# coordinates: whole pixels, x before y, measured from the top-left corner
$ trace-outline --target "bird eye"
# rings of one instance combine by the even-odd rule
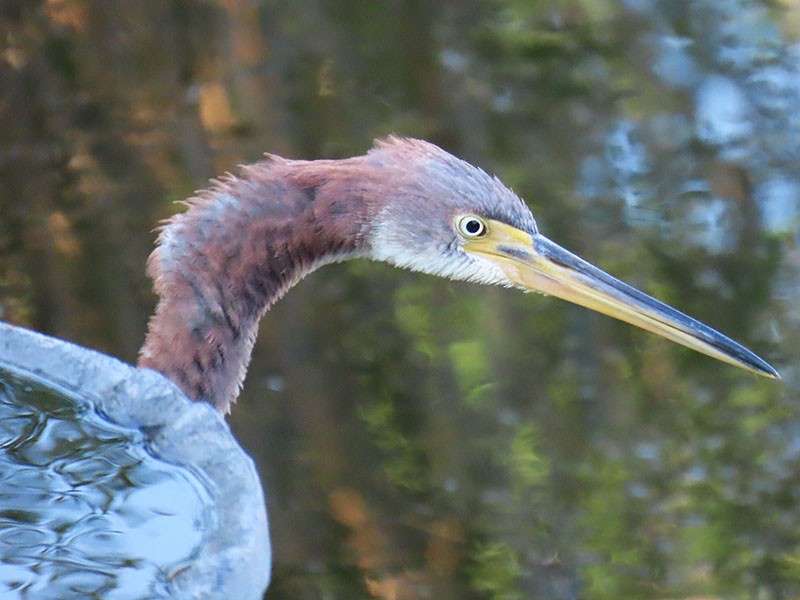
[[[464,236],[470,238],[477,238],[485,235],[487,228],[483,220],[474,215],[467,215],[459,218],[457,222],[458,231]]]

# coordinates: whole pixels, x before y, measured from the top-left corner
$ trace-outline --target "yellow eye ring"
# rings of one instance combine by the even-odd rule
[[[487,227],[483,219],[475,215],[470,214],[468,215],[464,215],[458,218],[456,223],[458,232],[463,236],[471,239],[483,237],[486,233]]]

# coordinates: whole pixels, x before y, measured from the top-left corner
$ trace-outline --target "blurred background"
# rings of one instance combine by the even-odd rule
[[[774,363],[785,378],[779,382],[760,379],[599,315],[552,299],[444,281],[363,261],[325,267],[299,285],[264,318],[246,385],[229,421],[239,440],[257,462],[268,498],[276,562],[268,599],[287,598],[800,598],[800,247],[800,5],[796,1],[700,0],[253,0],[114,2],[99,0],[3,0],[0,4],[0,318],[135,361],[155,299],[143,270],[160,220],[181,209],[172,203],[266,151],[297,158],[337,158],[363,154],[377,137],[395,134],[424,138],[497,175],[529,202],[544,234],[596,264],[733,337]]]

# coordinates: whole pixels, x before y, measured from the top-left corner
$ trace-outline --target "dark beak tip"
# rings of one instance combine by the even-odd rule
[[[763,376],[768,378],[777,380],[781,380],[782,378],[779,372],[770,364],[765,361],[762,361],[757,364],[753,365],[755,374]]]

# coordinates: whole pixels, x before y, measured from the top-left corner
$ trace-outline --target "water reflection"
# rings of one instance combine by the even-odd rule
[[[201,540],[202,524],[208,519],[204,486],[192,473],[157,460],[147,453],[141,432],[122,428],[106,421],[79,400],[0,371],[0,422],[2,426],[0,465],[0,583],[4,597],[40,598],[96,597],[111,598],[151,597],[168,594],[170,574],[192,559]]]

